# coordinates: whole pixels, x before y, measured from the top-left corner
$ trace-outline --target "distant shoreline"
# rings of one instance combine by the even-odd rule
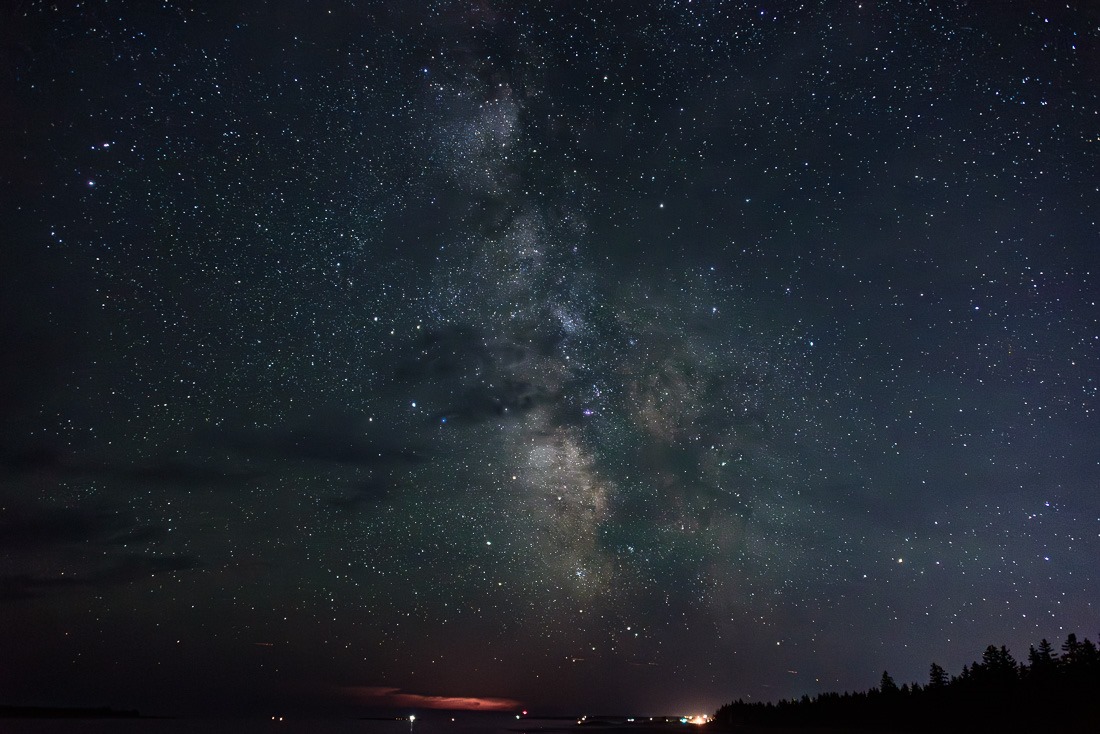
[[[0,719],[22,718],[30,719],[142,719],[165,718],[159,717],[143,716],[138,710],[119,710],[108,707],[57,707],[35,706],[0,706]]]

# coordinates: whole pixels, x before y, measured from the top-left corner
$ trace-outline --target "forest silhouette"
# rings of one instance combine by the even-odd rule
[[[951,677],[938,663],[931,663],[927,684],[909,683],[899,686],[885,670],[878,686],[863,692],[827,693],[770,703],[736,701],[721,707],[714,716],[715,728],[736,729],[744,727],[823,728],[852,728],[892,731],[979,731],[1100,732],[1100,653],[1093,642],[1070,633],[1058,652],[1046,639],[1029,648],[1026,663],[1017,662],[1005,646],[987,646],[980,660],[964,666],[959,674]]]

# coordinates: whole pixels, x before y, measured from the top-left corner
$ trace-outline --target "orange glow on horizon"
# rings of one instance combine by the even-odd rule
[[[448,696],[440,695],[428,695],[403,692],[400,688],[376,686],[347,686],[342,689],[364,705],[383,707],[483,711],[513,711],[522,707],[522,703],[513,699],[494,697]]]

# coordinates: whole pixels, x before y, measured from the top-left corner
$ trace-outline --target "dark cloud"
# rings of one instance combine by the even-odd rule
[[[140,524],[121,513],[95,509],[48,508],[44,509],[9,509],[0,514],[0,549],[8,551],[39,550],[62,545],[72,545],[93,542],[115,544],[149,542],[162,538],[162,530],[154,526]]]
[[[168,535],[165,527],[141,523],[123,512],[96,507],[56,508],[28,507],[9,507],[0,512],[0,549],[10,561],[31,558],[44,565],[60,565],[60,559],[70,559],[72,552],[85,552],[87,559],[99,564],[106,563],[97,570],[84,575],[42,576],[20,573],[0,575],[0,601],[36,598],[64,590],[107,586],[134,580],[153,573],[191,569],[198,565],[198,559],[189,556],[145,555],[120,555],[121,547],[149,545],[159,542]]]
[[[422,462],[426,458],[422,452],[404,442],[347,433],[334,429],[307,428],[264,432],[241,432],[225,435],[221,439],[235,450],[254,456],[276,460],[300,460],[370,467],[377,467],[414,464]]]
[[[82,579],[63,577],[50,578],[44,577],[36,577],[24,574],[0,576],[0,602],[16,601],[20,600],[38,598],[60,590],[82,587],[87,585],[87,581]]]
[[[19,474],[47,470],[56,470],[64,466],[63,458],[61,452],[51,447],[45,446],[32,446],[0,453],[0,467],[9,472]]]
[[[5,246],[0,254],[0,344],[5,345],[0,352],[0,427],[10,420],[32,415],[41,400],[60,388],[67,371],[86,358],[90,346],[84,335],[91,289],[85,276],[65,264],[56,252],[34,245],[35,237],[30,234],[41,227],[32,216],[37,174],[23,156],[2,156],[7,180],[21,182],[7,188],[7,193],[16,197],[10,204],[4,224]],[[17,201],[24,195],[30,196],[26,206],[18,206]],[[12,97],[6,101],[6,108],[18,107]]]
[[[242,485],[265,476],[265,472],[252,468],[242,468],[168,459],[135,465],[103,460],[71,457],[50,446],[30,446],[0,455],[0,467],[13,474],[44,473],[99,478],[135,482],[147,485],[193,488],[222,488]]]
[[[245,484],[266,476],[266,472],[255,469],[217,466],[174,461],[166,461],[125,470],[123,474],[131,479],[145,483],[195,487],[217,488]]]
[[[327,502],[331,506],[344,511],[355,511],[379,504],[387,499],[395,488],[394,482],[373,479],[356,484],[351,493],[343,496],[330,498]]]
[[[317,421],[307,426],[264,431],[240,430],[201,435],[196,443],[205,448],[230,449],[260,461],[295,460],[379,468],[413,465],[426,460],[424,452],[413,441],[401,440],[399,430],[389,437],[364,434],[355,420],[342,416],[334,416],[326,421]],[[223,489],[243,486],[268,476],[271,471],[262,468],[166,458],[148,463],[132,465],[112,461],[72,457],[50,446],[32,446],[0,453],[0,468],[16,475],[42,473],[118,480],[152,486],[187,488]],[[520,404],[524,400],[517,389],[508,387],[513,394],[506,398],[513,404]]]
[[[8,602],[39,598],[74,589],[97,589],[129,583],[160,574],[192,570],[200,567],[201,563],[197,557],[188,555],[157,556],[130,555],[116,561],[96,572],[85,576],[34,576],[26,574],[16,574],[0,576],[0,602]]]
[[[150,556],[133,554],[124,557],[91,578],[90,582],[94,585],[106,585],[127,583],[163,573],[193,570],[203,566],[199,559],[192,555],[154,555]]]
[[[159,542],[167,537],[167,528],[163,526],[149,525],[142,525],[133,528],[130,530],[111,537],[108,541],[115,545],[129,545]]]

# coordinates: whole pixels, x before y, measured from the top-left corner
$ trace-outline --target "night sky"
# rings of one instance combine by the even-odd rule
[[[722,703],[874,686],[883,672],[923,683],[933,659],[954,673],[994,643],[1026,658],[1027,644],[1100,629],[1100,8],[1091,2],[493,2],[22,2],[0,10],[0,237],[0,703],[134,707],[150,713],[356,710],[367,705],[518,707],[564,712],[709,712]]]

